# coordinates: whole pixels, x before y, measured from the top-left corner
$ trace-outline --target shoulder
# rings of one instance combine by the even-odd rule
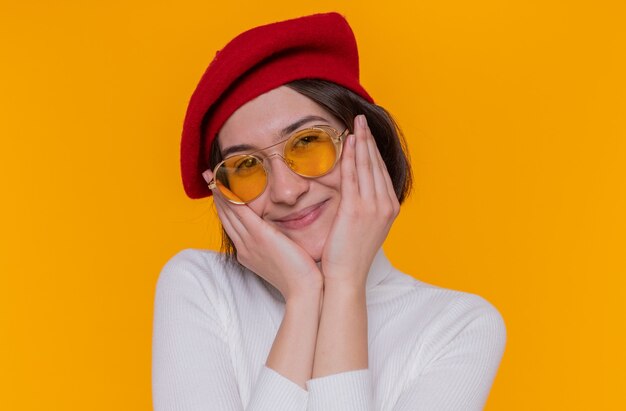
[[[267,299],[276,300],[278,291],[274,291],[271,286],[259,277],[222,253],[208,250],[194,249],[186,249],[179,252],[168,260],[161,271],[156,286],[156,294],[158,298],[160,294],[174,294],[178,300],[192,298],[198,301],[205,301],[211,304],[224,306],[231,310],[237,305]]]
[[[179,281],[189,281],[194,280],[201,283],[209,282],[216,277],[223,277],[228,271],[232,271],[236,268],[227,261],[223,255],[209,250],[190,249],[186,249],[177,253],[167,261],[160,273],[157,285]]]
[[[440,315],[447,330],[447,332],[455,334],[462,333],[470,333],[476,338],[489,339],[496,345],[504,346],[506,338],[506,328],[504,320],[498,309],[491,303],[481,296],[472,293],[442,289],[450,295],[450,301]]]
[[[156,286],[156,293],[157,301],[167,300],[181,302],[185,301],[195,305],[220,304],[229,299],[232,292],[232,278],[243,275],[238,265],[228,261],[224,255],[213,251],[196,249],[186,249],[177,253],[166,262],[159,275]]]
[[[189,269],[193,267],[197,268],[216,267],[226,267],[226,262],[225,257],[220,253],[211,250],[193,249],[185,249],[178,252],[167,261],[163,268],[163,272],[167,272],[174,269],[178,269],[182,267]]]
[[[474,346],[478,349],[500,353],[495,356],[500,357],[506,343],[506,328],[504,320],[498,309],[490,302],[482,296],[472,293],[437,287],[429,286],[428,291],[433,296],[433,300],[439,300],[438,308],[434,317],[428,328],[428,333],[440,342],[439,346],[444,347],[455,342],[461,343],[465,346]]]
[[[504,346],[506,339],[506,328],[504,320],[498,309],[490,302],[482,296],[472,293],[445,288],[429,284],[394,269],[394,281],[389,282],[390,286],[395,285],[396,289],[402,291],[397,294],[398,302],[403,305],[412,307],[412,316],[423,326],[422,331],[432,336],[436,335],[444,340],[448,337],[451,338],[462,333],[471,333],[478,337],[491,340],[495,345]]]

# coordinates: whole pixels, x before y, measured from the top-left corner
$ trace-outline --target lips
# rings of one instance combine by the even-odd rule
[[[274,222],[280,226],[289,229],[301,229],[313,223],[323,211],[327,202],[327,200],[321,202],[294,213],[292,213],[279,219],[275,219]]]

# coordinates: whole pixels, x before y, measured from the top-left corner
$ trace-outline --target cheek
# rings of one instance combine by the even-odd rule
[[[266,206],[268,201],[266,199],[266,193],[263,193],[261,196],[246,205],[256,214],[256,215],[262,218],[265,213]]]
[[[317,178],[316,181],[320,184],[324,186],[332,189],[336,191],[340,191],[341,185],[341,176],[339,162],[332,171],[328,174],[324,176]]]

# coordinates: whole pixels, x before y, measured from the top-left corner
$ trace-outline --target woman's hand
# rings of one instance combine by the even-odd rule
[[[223,226],[237,250],[237,258],[240,263],[271,284],[281,293],[285,300],[285,312],[266,361],[266,366],[306,390],[306,381],[311,379],[323,290],[323,277],[314,260],[299,246],[274,227],[267,223],[246,205],[237,205],[227,202],[216,188],[213,192],[214,203]],[[212,179],[212,173],[207,170],[203,175],[208,182]]]
[[[338,211],[324,248],[322,256],[322,271],[325,283],[329,282],[364,288],[371,264],[376,253],[383,243],[400,208],[391,180],[366,121],[365,116],[360,115],[355,118],[354,135],[349,135],[341,157],[341,200]]]
[[[258,216],[246,205],[237,205],[230,203],[223,198],[216,188],[213,192],[214,201],[220,219],[224,228],[231,239],[237,251],[237,258],[240,263],[273,285],[283,296],[286,302],[293,297],[302,297],[315,293],[321,293],[323,286],[323,277],[314,260],[299,246],[274,227],[263,220]],[[208,182],[212,177],[211,171],[207,170],[203,175]]]

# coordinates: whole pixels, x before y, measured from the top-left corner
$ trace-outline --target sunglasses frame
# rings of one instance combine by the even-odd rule
[[[321,177],[332,171],[335,167],[341,155],[345,139],[350,131],[348,127],[341,133],[336,129],[330,126],[324,125],[315,125],[313,126],[298,130],[294,132],[287,138],[267,147],[245,154],[235,154],[224,159],[213,168],[213,177],[208,184],[209,190],[217,189],[221,191],[217,184],[215,177],[219,168],[227,161],[235,157],[253,157],[259,161],[266,175],[265,185],[258,195],[247,201],[236,201],[221,193],[226,200],[234,204],[246,204],[256,199],[265,192],[269,179],[269,173],[265,166],[265,160],[274,156],[279,156],[287,166],[293,173],[302,177],[311,179]],[[309,130],[321,130],[329,135],[335,147],[336,155],[333,165],[325,173],[315,176],[309,176],[298,173],[291,168],[290,161],[285,158],[285,151],[287,144],[284,146],[282,154],[276,153],[261,157],[255,154],[287,142],[298,135]]]

